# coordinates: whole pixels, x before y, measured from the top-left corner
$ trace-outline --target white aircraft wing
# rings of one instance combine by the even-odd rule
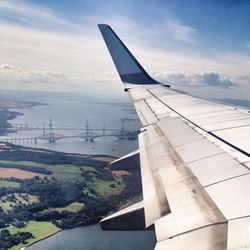
[[[118,227],[122,225],[124,221],[136,224],[133,219],[129,218],[129,213],[137,215],[141,211],[139,218],[143,215],[145,222],[137,224],[137,229],[143,225],[147,228],[154,226],[157,240],[156,249],[181,249],[185,250],[222,249],[250,249],[250,110],[192,96],[176,90],[172,90],[170,86],[161,84],[150,77],[114,32],[108,25],[98,25],[123,83],[133,102],[143,126],[139,135],[139,151],[122,158],[120,162],[129,162],[131,155],[139,157],[142,178],[143,194],[143,201],[113,215],[103,220],[100,225],[109,229],[114,225]],[[119,161],[114,163],[116,167]]]

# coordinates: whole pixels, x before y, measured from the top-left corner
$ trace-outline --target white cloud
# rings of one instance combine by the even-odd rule
[[[234,87],[238,84],[237,83],[233,81],[233,80],[219,74],[220,73],[214,72],[204,72],[194,73],[176,72],[172,72],[166,71],[168,72],[152,72],[153,77],[154,76],[161,81],[168,83],[173,86],[190,87],[204,87],[208,86],[222,88],[229,88]]]
[[[194,36],[196,32],[197,31],[193,28],[186,25],[184,25],[178,22],[172,21],[168,21],[166,25],[167,28],[169,33],[172,35],[173,39],[177,40],[178,41],[194,44],[196,44],[196,42]]]
[[[1,63],[0,68],[5,69],[15,69],[15,67],[8,64],[2,64]]]
[[[67,79],[66,75],[61,72],[53,71],[27,71],[16,68],[7,64],[2,64],[1,68],[0,69],[0,81],[6,83],[11,83],[13,87],[13,82],[20,85],[21,84],[25,84],[41,82],[53,83],[60,82],[62,85]]]
[[[98,75],[94,74],[96,75],[91,75],[87,76],[87,80],[93,82],[102,82],[100,83],[107,82],[119,82],[120,80],[118,73],[114,72],[113,72],[107,71],[109,72],[103,72],[102,74]]]
[[[17,0],[10,0],[6,1],[0,1],[0,9],[2,17],[8,18],[10,16],[15,19],[16,18],[26,23],[30,24],[34,24],[38,20],[42,21],[41,20],[52,23],[57,24],[66,24],[67,22],[61,18],[60,18],[50,9],[46,8],[26,2],[27,1]]]
[[[100,77],[95,76],[93,75],[82,78],[69,76],[62,72],[50,70],[33,70],[35,71],[21,69],[11,66],[11,70],[7,67],[0,67],[0,89],[21,90],[36,90],[54,92],[71,92],[94,95],[109,95],[120,96],[122,99],[124,94],[123,91],[122,84],[119,84],[118,78],[114,74],[110,72],[106,72]]]
[[[196,95],[207,98],[216,98],[221,99],[225,98],[242,99],[250,99],[250,94],[249,90],[250,84],[250,75],[239,76],[232,79],[230,79],[226,76],[215,72],[207,72],[209,71],[201,72],[192,72],[194,73],[179,71],[151,71],[151,75],[159,81],[165,83],[170,84],[172,88],[181,90],[191,94]]]

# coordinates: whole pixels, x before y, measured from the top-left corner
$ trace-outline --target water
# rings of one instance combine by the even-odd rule
[[[155,239],[154,232],[131,232],[126,231],[120,232],[102,231],[98,225],[92,226],[77,228],[60,232],[53,236],[35,244],[27,248],[29,250],[94,250],[152,250],[155,245]]]
[[[96,103],[91,103],[78,99],[75,100],[71,98],[67,99],[53,98],[42,98],[35,100],[49,104],[42,106],[38,106],[28,109],[16,109],[14,110],[25,114],[11,121],[12,124],[22,124],[26,123],[34,127],[43,127],[43,122],[45,122],[45,127],[48,129],[49,118],[51,117],[54,128],[85,128],[87,118],[90,128],[97,128],[102,129],[104,125],[108,129],[121,129],[122,124],[120,120],[126,118],[133,119],[137,119],[137,115],[130,110],[132,106],[125,103],[110,103],[106,102]],[[31,144],[26,141],[21,145],[54,150],[72,153],[99,154],[107,154],[117,156],[121,156],[138,148],[137,141],[125,140],[120,140],[115,137],[100,137],[92,143],[86,142],[82,139],[78,138],[69,138],[58,141],[55,143],[50,143],[44,140],[38,140],[37,145]],[[42,135],[42,130],[20,130],[16,133],[12,133],[7,136],[0,137],[0,139],[23,138],[30,138]],[[130,121],[125,121],[124,125],[126,129],[136,130],[140,128],[140,124],[138,120],[134,120]],[[78,135],[82,133],[82,131],[55,130],[54,132],[63,135]]]
[[[94,103],[87,102],[77,98],[47,98],[41,97],[33,100],[49,104],[45,106],[38,106],[28,109],[14,109],[24,114],[11,121],[12,124],[28,123],[33,127],[37,126],[42,127],[43,121],[46,122],[46,127],[48,127],[49,117],[51,117],[54,127],[84,127],[86,124],[86,119],[88,119],[90,127],[102,128],[104,123],[106,128],[121,129],[121,119],[126,118],[130,118],[134,119],[138,116],[130,110],[132,106],[125,103]],[[40,250],[76,250],[81,249],[94,250],[98,249],[113,250],[131,250],[135,249],[150,250],[154,248],[155,242],[155,236],[154,232],[124,232],[102,231],[98,225],[77,228],[60,232],[27,248],[29,249]],[[24,146],[38,147],[65,152],[91,154],[105,154],[117,156],[121,156],[138,148],[138,141],[120,140],[114,137],[103,137],[94,141],[94,143],[86,142],[81,139],[65,139],[52,143],[45,141],[39,140],[37,145],[31,144],[24,144]],[[20,131],[1,138],[29,138],[41,135],[43,131],[34,131]],[[131,121],[124,124],[126,129],[138,130],[141,127],[139,121]],[[57,133],[65,135],[77,135],[83,131],[54,131]]]

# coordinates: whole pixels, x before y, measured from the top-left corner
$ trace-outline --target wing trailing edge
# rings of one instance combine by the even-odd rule
[[[152,227],[146,228],[145,224],[144,215],[144,205],[143,201],[140,201],[121,210],[107,217],[100,221],[100,224],[103,230],[113,230],[117,231],[118,230],[122,231],[127,230],[135,231],[140,230],[154,230],[154,225],[150,226]]]
[[[140,169],[140,162],[139,153],[139,149],[136,150],[110,163],[109,164],[109,169],[112,170],[131,170]]]

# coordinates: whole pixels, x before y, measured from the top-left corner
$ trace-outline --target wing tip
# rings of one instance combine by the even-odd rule
[[[110,25],[106,24],[98,24],[96,25],[100,28],[98,29],[106,28],[104,27],[111,29]]]

